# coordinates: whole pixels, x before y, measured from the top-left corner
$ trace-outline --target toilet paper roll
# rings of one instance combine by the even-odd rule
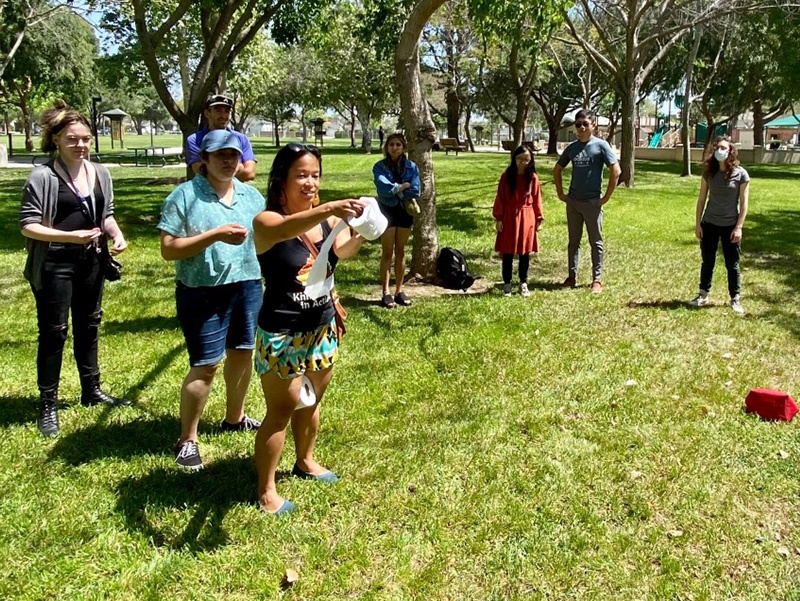
[[[364,210],[360,216],[354,217],[348,219],[348,224],[360,234],[365,239],[371,241],[377,239],[383,234],[387,227],[388,223],[386,218],[381,211],[377,200],[373,197],[362,197],[359,199],[364,205]]]
[[[301,409],[311,407],[316,403],[316,396],[314,387],[310,380],[305,375],[301,377],[301,388],[298,402],[295,409]]]

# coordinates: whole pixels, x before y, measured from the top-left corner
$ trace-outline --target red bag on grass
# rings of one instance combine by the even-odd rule
[[[795,402],[788,393],[770,389],[753,389],[748,394],[746,398],[745,404],[747,412],[753,412],[765,419],[790,421],[799,410]]]

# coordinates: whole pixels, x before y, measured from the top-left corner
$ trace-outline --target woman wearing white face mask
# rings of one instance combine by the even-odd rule
[[[748,210],[750,176],[739,164],[737,149],[726,135],[716,138],[713,154],[706,159],[696,210],[696,236],[700,241],[702,260],[698,295],[689,304],[698,307],[707,305],[710,292],[718,245],[721,241],[727,272],[731,307],[738,314],[743,314],[744,310],[740,302],[741,277],[740,264],[742,229]]]

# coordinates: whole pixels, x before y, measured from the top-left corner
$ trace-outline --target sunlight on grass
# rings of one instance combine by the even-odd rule
[[[531,262],[531,298],[504,298],[496,287],[481,295],[417,299],[413,307],[388,311],[377,306],[379,244],[369,243],[357,259],[341,264],[336,280],[351,316],[340,363],[324,404],[318,457],[342,476],[341,484],[328,488],[286,477],[278,486],[301,510],[287,519],[271,520],[256,511],[252,436],[220,433],[225,394],[218,382],[201,424],[200,442],[208,467],[199,474],[179,473],[170,453],[178,432],[178,391],[188,363],[174,310],[173,267],[159,259],[157,223],[160,206],[180,168],[113,168],[119,220],[130,241],[123,280],[107,287],[100,359],[108,389],[136,399],[136,407],[116,411],[79,407],[77,374],[67,351],[62,379],[62,434],[52,442],[39,437],[35,424],[35,315],[32,295],[22,276],[24,245],[16,224],[24,169],[0,172],[1,247],[0,422],[5,439],[0,456],[0,553],[5,559],[0,598],[238,599],[277,598],[285,568],[297,569],[300,579],[284,597],[302,599],[796,599],[799,557],[797,468],[800,446],[793,424],[766,423],[742,412],[744,396],[754,386],[800,391],[800,247],[797,243],[799,167],[747,166],[753,180],[743,248],[743,319],[727,308],[723,270],[717,269],[711,307],[692,311],[686,304],[696,290],[700,259],[693,231],[698,178],[680,179],[677,164],[637,163],[637,187],[617,190],[606,210],[606,293],[589,295],[589,255],[584,241],[579,290],[560,290],[555,284],[566,276],[565,212],[551,185],[553,158],[536,157],[544,195],[542,250]],[[462,248],[473,271],[494,283],[500,280],[500,261],[495,255],[491,207],[505,154],[434,156],[440,245]],[[323,200],[373,194],[371,167],[380,155],[362,156],[337,145],[324,150]],[[254,184],[264,192],[274,149],[256,139],[260,173]],[[250,414],[263,414],[263,396],[254,381],[247,400]],[[290,471],[293,460],[289,441],[279,470]]]

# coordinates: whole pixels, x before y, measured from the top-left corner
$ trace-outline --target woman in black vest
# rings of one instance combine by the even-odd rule
[[[257,327],[255,368],[260,377],[267,405],[267,413],[256,437],[255,457],[258,474],[259,505],[264,512],[279,515],[294,511],[295,505],[279,496],[276,489],[275,474],[284,445],[286,428],[291,421],[295,443],[296,461],[292,472],[295,476],[327,483],[337,482],[338,476],[315,461],[313,454],[319,423],[319,404],[331,379],[333,366],[338,357],[338,339],[330,290],[315,299],[306,295],[305,286],[309,272],[315,260],[326,260],[326,278],[332,274],[338,260],[352,257],[359,249],[363,239],[346,227],[338,234],[327,256],[318,255],[325,239],[342,219],[360,215],[364,205],[355,198],[318,204],[318,190],[322,171],[320,151],[314,147],[291,143],[280,150],[274,160],[270,174],[266,210],[254,219],[255,246],[265,283],[264,297]],[[305,398],[312,394],[307,406],[298,408],[305,387]]]

